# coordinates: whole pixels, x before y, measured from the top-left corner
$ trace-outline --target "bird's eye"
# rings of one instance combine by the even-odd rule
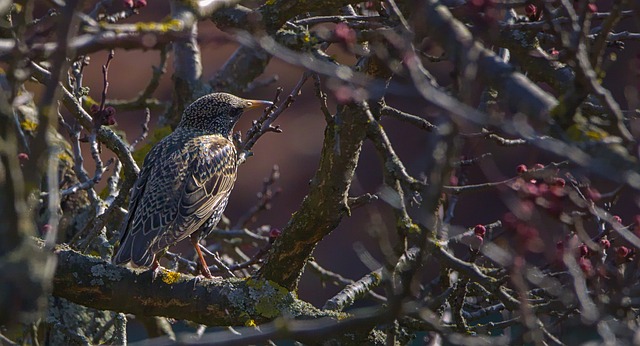
[[[246,108],[252,108],[253,106],[253,102],[249,101],[246,103]]]

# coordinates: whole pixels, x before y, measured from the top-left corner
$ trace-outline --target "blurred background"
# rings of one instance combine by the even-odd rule
[[[274,187],[282,190],[274,201],[271,209],[261,214],[255,226],[266,224],[282,229],[308,192],[308,184],[317,167],[325,125],[319,101],[314,95],[313,81],[309,80],[293,105],[282,114],[275,123],[284,131],[279,134],[269,133],[262,137],[254,148],[254,154],[239,170],[239,177],[225,213],[233,222],[257,201],[256,195],[274,165],[280,167],[280,178]],[[384,262],[377,243],[369,234],[373,230],[388,232],[393,238],[395,231],[393,218],[384,201],[379,200],[353,211],[352,217],[345,218],[338,228],[319,244],[314,254],[316,261],[327,269],[356,280],[372,270],[358,258],[354,245],[361,244],[379,261]],[[562,159],[543,154],[528,146],[509,148],[496,145],[480,136],[467,136],[462,151],[464,158],[474,158],[486,153],[492,154],[480,164],[464,168],[468,185],[506,179],[514,176],[516,165],[548,164]],[[159,59],[159,51],[116,51],[109,72],[109,99],[128,99],[134,97],[146,86]],[[623,109],[627,109],[629,90],[640,89],[640,45],[637,41],[627,41],[624,51],[609,49],[608,69],[604,82]],[[397,153],[413,176],[418,177],[429,169],[426,150],[431,133],[392,119],[384,119],[383,124]],[[501,220],[507,209],[497,190],[461,196],[452,223],[465,228]],[[220,31],[208,20],[199,23],[199,37],[203,66],[203,78],[207,80],[217,72],[238,46],[230,34]],[[284,87],[284,98],[301,77],[303,70],[273,58],[261,80],[277,76],[277,81],[239,97],[272,100],[277,87]],[[365,143],[351,195],[378,192],[382,183],[381,164],[371,144]],[[436,124],[446,115],[428,104],[415,93],[391,94],[385,98],[388,104],[403,111],[421,116]],[[318,278],[307,270],[299,287],[299,297],[319,307],[341,289],[329,285],[322,287]],[[91,63],[85,69],[84,84],[91,89],[90,96],[99,101],[103,83],[101,67],[107,59],[107,51],[90,55]],[[117,129],[125,132],[128,138],[136,138],[141,132],[140,126],[144,119],[144,112],[117,111]],[[126,22],[157,21],[169,14],[167,2],[149,0],[147,6]],[[624,191],[611,213],[620,215],[625,224],[638,213],[638,201],[631,191]],[[172,90],[172,63],[170,57],[168,67],[154,96],[162,101],[170,101]],[[443,86],[449,85],[450,63],[428,63],[427,67]],[[244,132],[261,113],[257,111],[247,112],[235,128]],[[590,177],[594,186],[603,192],[612,191],[616,186],[601,179]],[[328,51],[340,61],[349,61],[350,55],[335,44]],[[638,31],[640,24],[629,19],[622,21],[618,31],[626,29]],[[329,111],[336,112],[336,95],[329,90]],[[155,127],[161,111],[152,111],[151,132]],[[610,8],[610,1],[598,1],[597,5],[603,12]],[[87,144],[85,162],[89,171],[93,171]],[[546,238],[555,239],[555,229],[548,229]],[[465,133],[480,132],[478,128],[462,128]],[[38,93],[41,87],[33,83],[33,90]],[[438,55],[438,48],[433,48],[432,55]],[[572,172],[577,177],[581,172]]]

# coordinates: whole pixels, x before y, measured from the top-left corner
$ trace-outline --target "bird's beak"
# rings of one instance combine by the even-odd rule
[[[245,100],[245,105],[244,110],[246,110],[256,108],[263,106],[267,107],[273,105],[273,102],[264,100]]]

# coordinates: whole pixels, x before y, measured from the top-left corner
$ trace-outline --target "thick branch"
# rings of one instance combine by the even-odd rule
[[[369,121],[365,104],[352,103],[340,107],[337,113],[327,125],[318,169],[311,183],[309,194],[304,199],[300,208],[292,217],[273,247],[266,262],[259,272],[261,278],[274,281],[290,290],[295,290],[300,276],[317,243],[332,231],[340,222],[344,215],[351,215],[348,203],[348,194],[366,132]],[[390,71],[376,58],[361,59],[362,70],[379,78],[390,78]]]
[[[54,279],[53,295],[86,306],[102,310],[109,310],[148,316],[165,316],[181,320],[183,319],[211,326],[218,325],[244,325],[251,320],[261,323],[283,315],[302,318],[337,317],[335,313],[323,312],[300,300],[283,288],[268,282],[234,279],[203,280],[175,272],[161,271],[154,281],[151,271],[134,270],[114,265],[99,258],[86,256],[68,249],[63,248],[56,251],[58,263]]]
[[[267,261],[260,272],[260,277],[277,283],[291,290],[296,290],[298,280],[307,261],[317,243],[337,226],[344,215],[350,213],[347,204],[348,193],[359,156],[365,134],[367,118],[360,105],[351,104],[342,107],[336,116],[339,119],[328,125],[325,131],[325,137],[318,171],[312,181],[309,194],[305,197],[300,208],[293,216],[274,245]]]

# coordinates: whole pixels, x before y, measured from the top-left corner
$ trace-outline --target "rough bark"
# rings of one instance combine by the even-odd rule
[[[147,316],[163,316],[181,320],[188,320],[210,326],[242,325],[254,323],[263,323],[280,316],[305,319],[323,317],[339,317],[338,313],[322,311],[305,302],[298,300],[293,293],[272,282],[250,279],[222,279],[206,280],[175,272],[160,271],[154,279],[151,270],[134,270],[114,265],[99,258],[82,255],[68,248],[59,248],[56,252],[58,264],[53,281],[53,295],[80,304],[100,310],[109,310]]]
[[[300,208],[291,218],[273,247],[266,262],[259,272],[259,277],[273,281],[291,290],[295,290],[303,270],[317,243],[330,233],[350,211],[347,203],[348,193],[358,161],[363,142],[367,133],[367,126],[370,120],[366,113],[365,105],[358,103],[350,103],[339,108],[337,113],[327,125],[318,169],[311,183],[310,191],[304,199]],[[390,78],[390,71],[376,57],[363,59],[363,70],[367,73],[383,79]]]

